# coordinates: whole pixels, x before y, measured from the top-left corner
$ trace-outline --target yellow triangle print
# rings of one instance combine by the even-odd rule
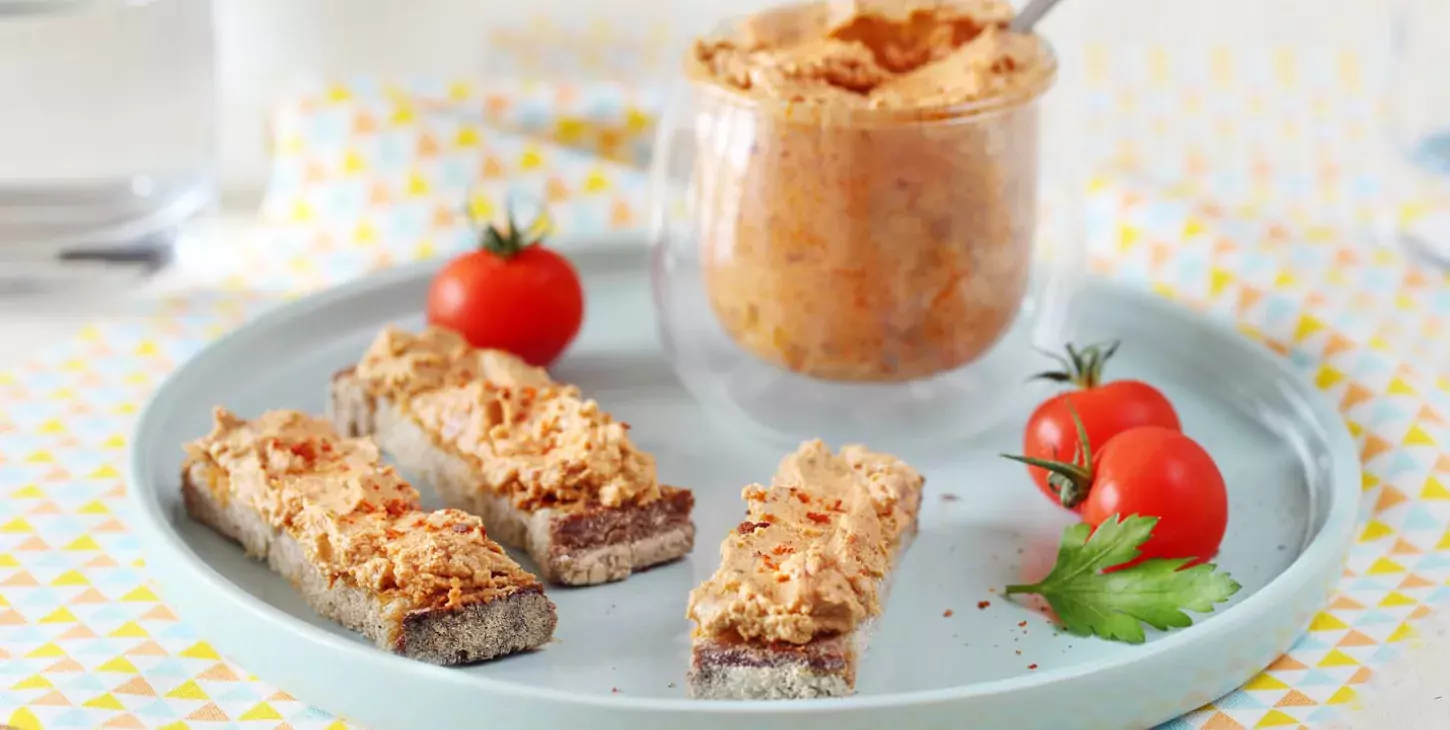
[[[129,638],[148,638],[149,634],[135,621],[127,621],[108,635],[112,637]]]
[[[1333,649],[1316,665],[1322,667],[1343,666],[1357,666],[1360,664],[1355,659],[1337,649]]]
[[[62,657],[66,655],[55,643],[48,643],[36,648],[26,655],[26,658],[45,658]]]
[[[1297,726],[1300,724],[1298,720],[1279,710],[1269,710],[1264,716],[1255,726],[1257,728],[1270,727]]]
[[[50,681],[41,675],[37,674],[22,680],[11,686],[11,690],[44,689],[48,689],[54,686]]]
[[[80,514],[109,514],[111,510],[98,500],[93,500],[87,503],[76,511]]]
[[[543,165],[543,159],[540,153],[536,149],[530,148],[525,150],[520,159],[519,166],[521,170],[533,170]]]
[[[1405,572],[1405,568],[1399,564],[1387,558],[1381,557],[1372,564],[1366,574],[1371,575],[1376,575],[1397,573],[1401,573]]]
[[[1299,318],[1294,337],[1295,342],[1301,342],[1316,333],[1324,329],[1324,323],[1316,317],[1306,314],[1302,314]]]
[[[56,577],[51,583],[52,586],[60,586],[89,585],[89,580],[82,574],[75,570],[69,570]]]
[[[208,696],[194,680],[188,680],[169,691],[164,696],[168,698],[194,700],[209,700]]]
[[[71,623],[79,620],[64,606],[52,612],[39,620],[39,623],[45,624],[52,623]]]
[[[1378,520],[1370,520],[1366,525],[1358,541],[1364,543],[1373,542],[1386,536],[1394,534],[1394,530]]]
[[[0,533],[9,533],[13,534],[33,532],[33,528],[24,520],[20,518],[15,518],[10,521],[0,526]]]
[[[8,726],[17,730],[42,730],[42,725],[36,716],[27,708],[21,707],[13,712],[10,716],[7,722]]]
[[[1344,686],[1331,695],[1325,702],[1325,704],[1333,705],[1338,704],[1345,704],[1351,702],[1356,699],[1357,695],[1353,688],[1349,686]]]
[[[32,499],[45,497],[45,493],[35,484],[28,484],[16,490],[10,494],[10,497],[16,499]]]
[[[1210,268],[1209,291],[1211,297],[1219,297],[1233,281],[1234,277],[1231,273],[1223,269],[1216,267]]]
[[[97,671],[117,672],[126,673],[138,673],[138,669],[124,657],[115,657],[97,667]]]
[[[1381,607],[1391,607],[1411,605],[1415,605],[1417,601],[1397,591],[1391,591],[1378,605]]]
[[[190,727],[183,722],[178,721],[159,727],[158,730],[190,730]]]
[[[265,702],[259,702],[259,703],[239,716],[238,721],[261,720],[282,720],[283,716],[269,704]]]
[[[124,602],[155,602],[160,600],[152,590],[145,586],[140,586],[123,595],[120,600]]]
[[[1410,623],[1406,622],[1399,625],[1396,629],[1386,640],[1387,643],[1395,643],[1416,636],[1417,632]]]
[[[410,175],[407,187],[408,194],[416,196],[426,195],[431,190],[425,178],[419,173],[415,172]]]
[[[1350,628],[1347,624],[1331,614],[1324,612],[1320,612],[1313,619],[1309,627],[1309,631],[1321,631],[1342,630]]]
[[[55,461],[53,456],[47,451],[43,450],[39,450],[28,455],[24,460],[28,463],[52,463]]]
[[[84,707],[115,710],[124,710],[124,707],[111,693],[107,693],[82,703]]]
[[[50,435],[66,433],[66,428],[59,420],[55,419],[44,421],[37,429],[39,433]]]
[[[1328,389],[1332,387],[1345,379],[1345,374],[1335,368],[1326,364],[1321,366],[1315,377],[1315,382],[1316,386],[1322,389]]]
[[[195,644],[180,653],[182,657],[198,659],[207,659],[218,660],[222,657],[206,642],[202,641]]]
[[[84,551],[99,550],[100,548],[94,539],[88,535],[84,535],[70,543],[64,547],[65,550],[74,551]]]
[[[102,448],[111,449],[117,449],[124,448],[126,443],[124,436],[118,434],[108,438],[101,444]]]
[[[480,139],[477,130],[471,127],[462,127],[459,131],[455,139],[455,144],[459,147],[473,147],[479,145]]]
[[[1403,440],[1401,445],[1410,446],[1436,446],[1435,442],[1418,424],[1414,424],[1410,428]]]
[[[1185,222],[1182,237],[1186,239],[1202,234],[1206,229],[1205,225],[1198,219],[1194,217],[1189,217]]]
[[[1255,691],[1260,691],[1273,690],[1280,691],[1290,689],[1287,684],[1271,675],[1266,673],[1261,673],[1250,680],[1242,687],[1246,690]]]
[[[103,465],[87,475],[86,479],[118,479],[121,475],[115,468],[109,465]]]
[[[1450,499],[1450,489],[1447,489],[1441,481],[1434,476],[1430,476],[1425,483],[1420,495],[1422,499],[1433,500],[1445,500]],[[1445,541],[1442,538],[1442,545]]]

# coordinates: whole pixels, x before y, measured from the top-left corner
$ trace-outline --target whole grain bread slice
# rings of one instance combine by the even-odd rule
[[[350,584],[344,579],[331,579],[309,560],[301,544],[285,531],[271,527],[258,512],[236,499],[220,499],[207,485],[208,465],[196,461],[182,472],[181,486],[185,507],[191,517],[241,545],[249,555],[266,561],[270,568],[296,586],[311,607],[321,615],[363,634],[381,649],[431,664],[450,665],[473,663],[539,647],[551,640],[557,621],[556,610],[539,585],[523,586],[511,593],[483,603],[474,603],[455,608],[414,608],[404,598],[381,596]]]
[[[370,436],[405,471],[433,487],[447,506],[479,515],[489,533],[497,542],[526,550],[544,580],[565,585],[592,585],[625,579],[635,571],[679,559],[693,550],[695,527],[690,517],[694,502],[691,491],[661,485],[661,497],[646,504],[614,508],[596,504],[577,505],[567,509],[544,508],[532,511],[517,509],[506,495],[498,495],[482,484],[472,465],[438,444],[438,439],[423,429],[393,401],[370,394],[350,368],[338,373],[332,378],[328,414],[335,427],[346,436]]]

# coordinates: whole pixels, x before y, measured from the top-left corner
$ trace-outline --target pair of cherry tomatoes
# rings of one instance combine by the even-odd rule
[[[1073,388],[1046,401],[1030,416],[1024,436],[1023,455],[1008,457],[1027,463],[1033,479],[1048,497],[1081,515],[1084,521],[1095,527],[1113,515],[1158,516],[1159,521],[1136,562],[1152,558],[1190,558],[1191,564],[1208,561],[1217,553],[1227,525],[1228,504],[1224,480],[1214,461],[1198,443],[1182,433],[1178,416],[1168,399],[1156,388],[1137,379],[1102,383],[1102,367],[1118,348],[1116,343],[1109,346],[1067,347],[1068,357],[1056,356],[1063,369],[1035,376],[1069,385]]]

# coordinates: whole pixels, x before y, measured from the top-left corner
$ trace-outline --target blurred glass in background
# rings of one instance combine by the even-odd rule
[[[1387,110],[1392,157],[1386,164],[1394,205],[1391,215],[1391,236],[1404,247],[1439,266],[1450,267],[1450,80],[1445,77],[1450,71],[1450,3],[1443,0],[1398,0],[1392,34],[1392,53]]]
[[[0,291],[31,288],[91,274],[102,268],[145,272],[166,263],[180,225],[210,205],[214,197],[212,12],[209,0],[0,0],[0,97],[6,101],[0,115]]]

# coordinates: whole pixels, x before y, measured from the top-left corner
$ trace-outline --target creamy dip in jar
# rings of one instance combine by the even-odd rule
[[[730,338],[755,356],[796,373],[824,380],[879,382],[912,380],[959,368],[984,355],[1010,327],[1024,301],[1033,260],[1038,174],[1038,100],[1055,78],[1057,62],[1039,38],[1007,30],[1013,7],[997,0],[951,3],[818,3],[782,6],[753,15],[719,36],[699,39],[688,62],[688,75],[702,98],[697,124],[696,209],[700,224],[703,272],[710,306]]]

